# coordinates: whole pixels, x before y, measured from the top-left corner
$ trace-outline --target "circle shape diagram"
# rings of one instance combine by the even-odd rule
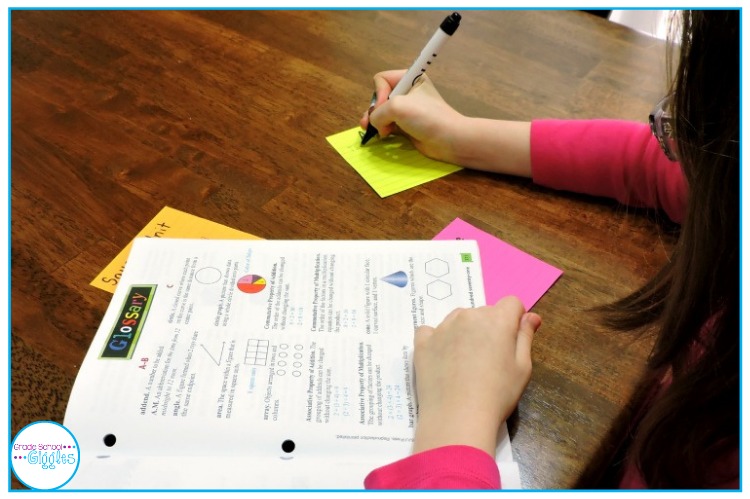
[[[198,270],[195,274],[195,280],[200,283],[205,284],[212,284],[217,282],[221,279],[222,275],[221,271],[219,269],[211,267],[205,267]]]
[[[251,275],[246,275],[240,278],[237,283],[237,286],[239,290],[245,293],[252,294],[258,293],[264,290],[268,282],[263,277],[253,274],[249,274]]]

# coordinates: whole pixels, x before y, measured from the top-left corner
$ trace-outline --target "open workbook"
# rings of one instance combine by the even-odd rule
[[[418,407],[412,365],[413,332],[420,324],[437,325],[453,308],[483,306],[484,294],[479,253],[475,241],[294,241],[149,239],[135,240],[125,271],[77,376],[63,422],[77,439],[81,453],[79,470],[65,488],[128,489],[360,489],[369,471],[410,454]],[[496,456],[505,487],[521,488],[505,428],[499,438]]]

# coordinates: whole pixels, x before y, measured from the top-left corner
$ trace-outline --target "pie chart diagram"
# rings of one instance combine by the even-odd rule
[[[264,290],[266,286],[267,282],[263,277],[257,275],[251,274],[252,275],[247,275],[240,278],[237,283],[237,286],[239,290],[245,293],[252,294],[258,293]]]

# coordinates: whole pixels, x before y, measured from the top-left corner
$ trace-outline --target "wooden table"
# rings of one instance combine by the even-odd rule
[[[605,200],[551,191],[524,180],[465,170],[382,200],[327,143],[324,137],[354,126],[370,101],[372,75],[381,70],[408,66],[448,11],[348,11],[12,11],[12,153],[12,438],[24,425],[40,420],[62,421],[73,380],[111,296],[88,283],[164,205],[269,239],[430,239],[457,216],[564,270],[564,275],[534,308],[545,320],[533,346],[534,374],[510,427],[514,454],[521,467],[523,486],[530,488],[570,488],[633,388],[651,345],[603,330],[588,309],[621,296],[644,282],[668,257],[675,238],[649,215]],[[612,117],[645,121],[652,106],[665,91],[664,44],[586,13],[559,11],[469,11],[430,75],[448,102],[465,114],[506,119]]]

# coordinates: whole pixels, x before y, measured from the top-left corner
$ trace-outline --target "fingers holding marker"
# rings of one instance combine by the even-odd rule
[[[394,70],[384,71],[376,74],[373,79],[375,88],[370,101],[368,109],[364,113],[360,120],[360,125],[362,129],[367,129],[370,122],[370,116],[375,109],[387,102],[392,90],[398,83],[406,72],[406,70],[402,69],[400,70]],[[387,134],[379,130],[381,138],[393,132],[389,129]]]
[[[369,116],[369,122],[378,132],[379,138],[387,137],[396,131],[396,121],[392,111],[393,101],[389,100],[379,106],[377,106]]]
[[[427,44],[408,70],[387,71],[379,73],[374,77],[376,97],[374,113],[379,109],[378,105],[382,104],[379,108],[386,107],[388,98],[407,94],[418,77],[426,71],[429,65],[433,63],[443,45],[455,32],[459,26],[462,16],[455,11],[451,16],[446,17]],[[394,127],[392,124],[380,129],[369,119],[368,128],[362,139],[362,145],[366,144],[376,133],[383,137],[391,133]]]
[[[373,111],[377,102],[377,93],[373,92],[371,100],[368,108],[363,114],[360,120],[360,128],[366,129],[369,123],[369,119],[370,115]]]

